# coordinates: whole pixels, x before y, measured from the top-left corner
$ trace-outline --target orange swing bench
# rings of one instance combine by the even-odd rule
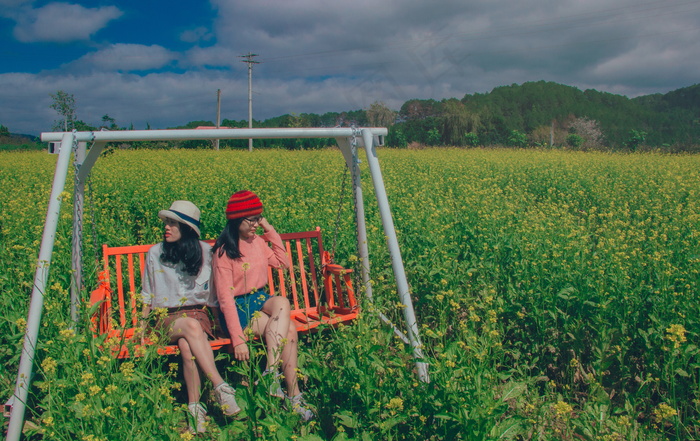
[[[333,263],[329,253],[323,249],[321,228],[310,231],[280,234],[292,264],[288,269],[268,268],[269,290],[270,295],[281,295],[289,298],[291,306],[291,317],[299,333],[312,332],[323,324],[332,326],[349,322],[357,317],[359,310],[350,275],[352,271]],[[127,358],[138,354],[139,344],[126,344],[134,340],[134,335],[141,313],[137,300],[140,295],[140,282],[143,276],[145,255],[153,244],[116,247],[103,246],[103,258],[104,268],[99,275],[99,286],[91,293],[90,306],[97,307],[92,318],[94,336],[105,335],[105,343],[117,358]],[[214,351],[225,347],[232,351],[231,341],[228,336],[219,335],[215,340],[209,340]],[[176,354],[178,350],[177,344],[158,348],[159,354]],[[150,340],[145,340],[144,344],[153,344]],[[207,240],[210,245],[215,240]]]

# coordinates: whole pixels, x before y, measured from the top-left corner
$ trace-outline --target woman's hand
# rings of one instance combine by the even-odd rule
[[[259,224],[260,227],[266,232],[272,228],[271,224],[267,221],[267,219],[263,217],[260,221]]]
[[[234,357],[239,361],[248,361],[250,357],[249,354],[249,349],[247,345],[248,344],[244,342],[234,347]]]

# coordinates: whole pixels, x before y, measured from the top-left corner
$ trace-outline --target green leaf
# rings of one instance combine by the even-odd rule
[[[676,374],[682,377],[687,378],[690,376],[686,371],[680,368],[679,368],[675,370],[675,372]]]
[[[359,423],[356,418],[350,415],[342,414],[335,414],[335,415],[338,419],[340,423],[346,427],[355,429],[355,428],[359,427]]]
[[[521,382],[510,382],[504,386],[504,392],[501,398],[501,401],[505,401],[516,398],[524,393],[527,389],[526,383]]]
[[[515,438],[525,434],[525,430],[522,425],[520,418],[510,418],[500,422],[491,430],[490,435],[492,438],[502,440],[511,440]]]

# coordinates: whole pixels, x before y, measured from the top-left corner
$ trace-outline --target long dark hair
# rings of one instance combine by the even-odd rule
[[[215,254],[217,251],[220,258],[224,253],[231,259],[237,259],[243,257],[239,249],[239,230],[244,218],[230,219],[228,221],[220,235],[217,239],[212,250]]]
[[[161,261],[174,264],[182,263],[185,272],[192,276],[196,276],[200,272],[203,262],[202,250],[197,233],[188,225],[178,222],[181,234],[181,238],[175,242],[168,242],[164,240],[162,246]]]

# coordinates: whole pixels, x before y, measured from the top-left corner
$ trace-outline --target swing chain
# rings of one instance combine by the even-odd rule
[[[352,134],[351,145],[353,156],[354,157],[356,156],[357,142],[357,137],[362,135],[362,131],[354,124],[351,126]]]
[[[340,222],[346,188],[347,177],[348,173],[347,163],[344,169],[340,192],[338,208],[335,222],[335,226],[331,251],[329,264],[335,263],[335,255],[337,244],[338,235],[340,226]]]
[[[359,171],[359,165],[360,161],[358,157],[357,148],[357,137],[362,135],[362,130],[353,124],[351,127],[352,128],[351,151],[351,156],[353,163],[353,169],[356,164],[358,167],[358,173],[352,173],[353,201],[353,210],[354,212],[353,221],[355,228],[355,255],[357,258],[354,266],[355,286],[360,286],[361,268],[362,262],[360,258],[360,253],[361,245],[359,241],[358,229],[356,191],[358,187]],[[350,169],[349,168],[346,163],[346,169]]]
[[[335,263],[335,255],[342,211],[345,193],[346,193],[347,181],[347,176],[349,171],[349,167],[346,161],[343,176],[339,199],[339,203],[335,223],[332,248],[331,247],[330,263]],[[356,158],[357,140],[358,135],[361,135],[361,130],[353,123],[351,126],[352,132],[352,136],[350,144],[352,154],[352,158]],[[355,215],[356,213],[356,206],[355,208]]]
[[[88,203],[90,211],[92,231],[92,239],[94,251],[94,258],[97,266],[99,264],[100,258],[98,237],[96,225],[96,211],[94,202],[92,180],[91,175],[87,177],[88,197]]]
[[[74,170],[74,203],[80,204],[80,206],[76,207],[78,212],[82,213],[84,204],[82,199],[76,199],[76,193],[80,183],[79,174],[82,163],[78,162],[78,152],[79,144],[76,137],[74,135],[72,145],[72,149],[74,160],[73,164]],[[83,261],[83,253],[82,240],[83,226],[82,217],[78,215],[78,218],[73,220],[76,222],[76,231],[72,239],[73,248],[76,245],[80,245],[78,248],[79,257],[81,262]],[[83,286],[83,279],[81,271],[81,280],[77,281],[78,286]]]

